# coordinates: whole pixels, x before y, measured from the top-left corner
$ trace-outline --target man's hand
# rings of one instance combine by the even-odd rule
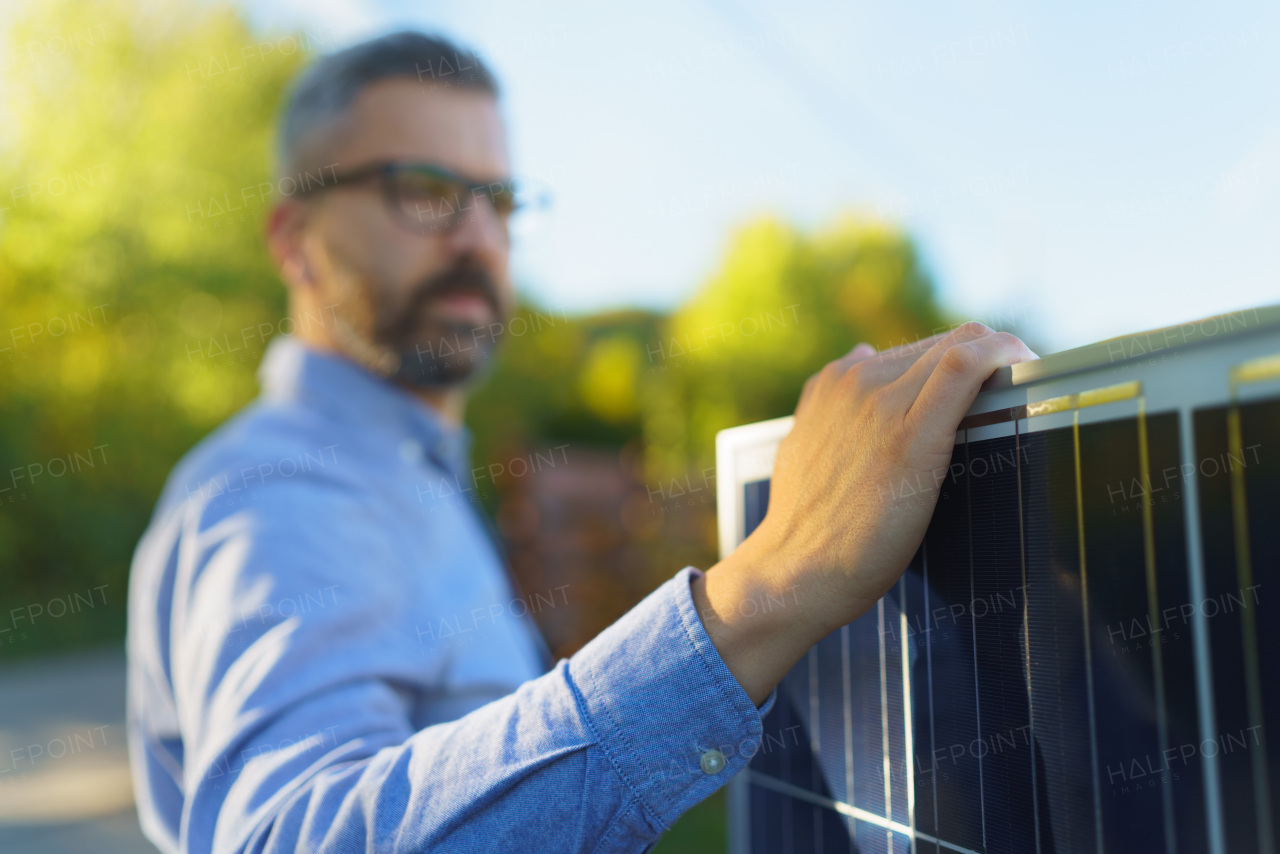
[[[997,368],[1037,357],[1018,338],[971,322],[950,332],[879,354],[863,343],[807,380],[799,402],[793,429],[778,447],[766,518],[736,551],[693,584],[693,596],[706,628],[727,666],[755,703],[760,704],[796,661],[818,640],[869,610],[898,580],[921,543],[954,449],[956,429],[985,381]]]

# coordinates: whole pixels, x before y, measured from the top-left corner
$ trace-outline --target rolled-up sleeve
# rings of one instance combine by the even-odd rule
[[[184,802],[179,847],[185,852],[461,852],[524,849],[542,852],[636,852],[646,850],[677,817],[720,787],[744,766],[759,744],[762,718],[775,696],[757,709],[721,660],[694,606],[689,583],[700,571],[687,566],[569,659],[511,693],[458,719],[416,730],[410,725],[413,694],[405,685],[409,668],[426,667],[412,641],[390,628],[404,623],[394,609],[412,607],[377,570],[396,558],[376,541],[334,543],[335,527],[304,513],[293,531],[258,525],[243,515],[226,517],[215,530],[195,531],[173,593],[172,680],[183,751]],[[333,591],[322,608],[228,621],[227,614],[263,614],[259,604],[301,588]]]
[[[633,840],[669,826],[678,816],[714,792],[746,763],[761,739],[761,717],[769,711],[774,695],[758,710],[729,671],[706,632],[692,600],[690,581],[702,572],[688,566],[570,659],[567,673],[586,721],[597,737],[596,744],[610,762],[620,780],[633,792],[638,809],[623,819]]]

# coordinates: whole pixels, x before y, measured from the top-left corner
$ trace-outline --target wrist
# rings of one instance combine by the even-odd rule
[[[794,551],[776,549],[768,536],[753,536],[691,584],[693,599],[708,635],[735,678],[758,707],[787,672],[819,640],[857,615],[847,616],[824,595],[821,575],[797,560]]]

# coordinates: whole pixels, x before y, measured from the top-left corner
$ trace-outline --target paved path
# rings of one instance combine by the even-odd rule
[[[140,832],[135,812],[127,760],[124,723],[125,659],[122,646],[0,665],[0,854],[81,854],[154,854],[155,850]]]

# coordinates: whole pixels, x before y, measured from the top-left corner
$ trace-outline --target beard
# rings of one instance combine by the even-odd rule
[[[465,260],[419,282],[398,305],[387,299],[387,290],[362,277],[343,277],[336,314],[340,335],[350,356],[377,374],[418,388],[442,390],[477,380],[491,362],[497,342],[494,329],[505,329],[505,320],[492,276],[481,265]],[[468,322],[439,316],[432,305],[439,296],[471,293],[482,298],[490,308],[493,323],[477,326]]]

